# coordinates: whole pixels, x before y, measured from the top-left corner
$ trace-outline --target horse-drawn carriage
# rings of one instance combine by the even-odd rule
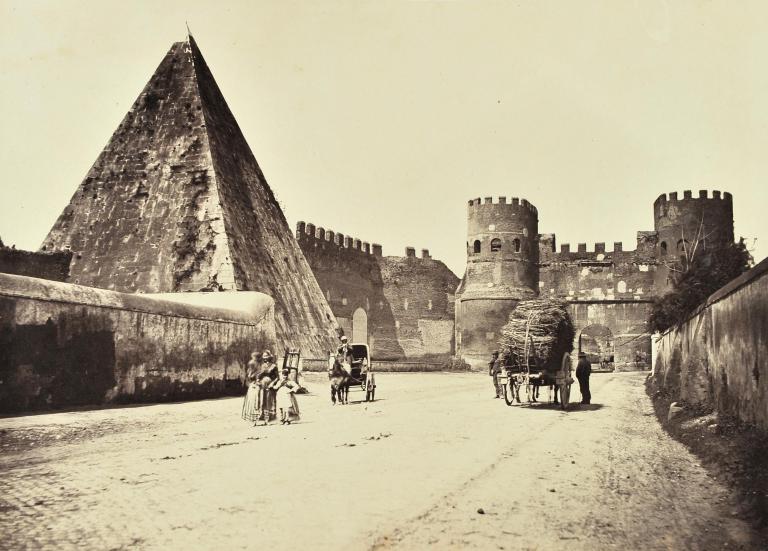
[[[499,385],[503,387],[505,401],[508,406],[521,403],[521,391],[523,391],[527,403],[537,402],[540,387],[547,387],[554,396],[555,403],[560,403],[562,409],[566,409],[570,400],[570,389],[573,382],[570,352],[573,348],[573,326],[564,304],[557,301],[543,300],[533,300],[520,303],[510,317],[510,321],[502,330],[502,353],[503,369],[499,376]]]
[[[348,404],[348,396],[350,389],[365,391],[365,402],[374,401],[376,388],[375,375],[368,345],[363,343],[354,343],[349,345],[351,353],[347,356],[331,354],[329,358],[329,376],[331,383],[331,395],[333,403]]]

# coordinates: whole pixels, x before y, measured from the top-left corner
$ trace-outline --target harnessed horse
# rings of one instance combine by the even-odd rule
[[[347,404],[350,384],[350,377],[349,366],[346,362],[342,363],[337,357],[331,354],[329,357],[329,366],[328,371],[331,389],[331,397],[333,405],[337,403],[337,398],[339,404]]]

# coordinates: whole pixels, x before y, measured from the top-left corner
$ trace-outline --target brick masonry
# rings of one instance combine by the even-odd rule
[[[586,352],[593,363],[609,359],[618,368],[649,367],[652,343],[645,323],[653,300],[668,289],[670,268],[680,262],[680,257],[694,242],[708,249],[733,239],[732,199],[731,194],[701,190],[695,198],[690,191],[659,196],[654,204],[654,231],[638,231],[635,250],[624,250],[622,242],[614,242],[609,249],[605,243],[595,243],[590,251],[584,242],[573,249],[570,244],[562,244],[558,251],[555,234],[538,234],[538,211],[526,200],[488,197],[469,201],[468,211],[467,272],[457,292],[456,338],[458,354],[475,366],[483,365],[497,346],[500,331],[518,302],[533,296],[566,300],[577,330],[574,349]]]
[[[380,245],[368,243],[309,223],[299,222],[296,233],[297,239],[338,321],[353,341],[368,341],[375,359],[422,358],[432,356],[449,356],[453,354],[454,294],[459,279],[444,263],[431,257],[428,250],[422,250],[418,257],[414,248],[408,248],[404,257],[384,256]]]

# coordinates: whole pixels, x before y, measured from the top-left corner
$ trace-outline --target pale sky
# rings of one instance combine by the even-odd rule
[[[716,189],[734,194],[735,235],[757,239],[756,261],[768,255],[768,3],[720,1],[488,2],[378,2],[0,1],[0,190],[0,235],[5,243],[35,251],[172,43],[186,38],[186,20],[292,227],[300,219],[384,246],[384,254],[402,255],[405,246],[428,249],[461,276],[464,272],[467,199],[489,196],[525,197],[539,208],[539,232],[557,234],[557,243],[604,242],[623,241],[625,250],[634,248],[636,230],[653,230],[652,203],[661,192]]]

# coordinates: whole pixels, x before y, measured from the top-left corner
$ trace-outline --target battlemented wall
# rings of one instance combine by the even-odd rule
[[[359,341],[366,338],[376,359],[422,358],[428,356],[444,356],[453,354],[454,292],[459,280],[443,263],[432,258],[427,250],[423,250],[418,258],[414,248],[407,248],[405,257],[384,256],[380,245],[367,243],[353,237],[299,221],[296,234],[297,240],[340,325],[352,340]],[[367,325],[367,331],[359,330],[363,325]]]
[[[654,202],[654,231],[638,231],[635,249],[625,250],[622,242],[614,242],[609,249],[605,243],[597,243],[588,251],[586,243],[557,245],[555,234],[537,234],[538,222],[536,209],[524,200],[508,202],[505,197],[469,200],[468,217],[467,272],[457,292],[456,338],[460,355],[475,366],[484,364],[497,344],[500,330],[519,301],[534,296],[566,300],[577,331],[574,348],[585,352],[593,363],[605,361],[615,368],[647,368],[650,362],[651,344],[646,322],[653,300],[668,289],[670,269],[680,268],[681,256],[712,249],[733,240],[732,198],[731,194],[701,190],[695,198],[691,192],[663,194]]]
[[[251,292],[238,293],[228,308],[205,306],[219,303],[214,293],[176,293],[172,302],[165,297],[122,293],[14,275],[0,274],[0,412],[11,412],[108,403],[184,399],[242,393],[245,369],[251,352],[268,348],[275,350],[274,302],[265,294]]]

